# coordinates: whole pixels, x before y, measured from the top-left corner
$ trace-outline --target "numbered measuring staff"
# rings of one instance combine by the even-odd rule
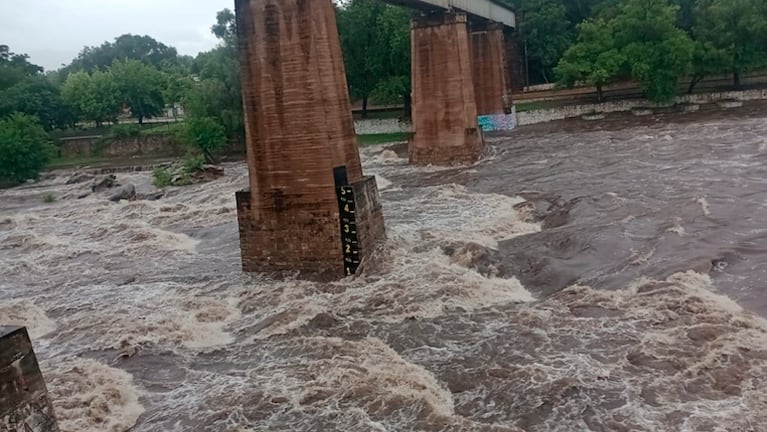
[[[339,209],[341,226],[341,233],[344,270],[346,275],[351,275],[355,274],[360,264],[358,238],[356,219],[356,205],[353,188],[349,186],[342,186],[338,188]]]

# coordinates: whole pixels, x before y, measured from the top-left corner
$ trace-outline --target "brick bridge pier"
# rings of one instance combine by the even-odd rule
[[[358,267],[385,235],[383,217],[375,178],[363,175],[332,0],[235,0],[240,54],[250,188],[236,194],[243,269],[248,272],[299,272],[300,276],[312,279],[335,279],[356,273]]]
[[[236,194],[243,270],[250,272],[298,272],[300,276],[315,279],[333,279],[354,274],[385,236],[382,212],[375,178],[363,175],[355,133],[332,0],[235,0],[240,54],[250,188]],[[414,134],[408,146],[411,164],[457,165],[475,163],[485,146],[480,120],[510,113],[509,79],[504,46],[504,28],[515,26],[513,11],[490,0],[385,0],[421,10],[421,15],[412,21],[413,100]]]

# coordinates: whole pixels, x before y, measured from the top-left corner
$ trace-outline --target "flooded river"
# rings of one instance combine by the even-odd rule
[[[767,113],[765,106],[740,111],[637,120],[629,117],[602,123],[564,122],[522,129],[506,136],[490,138],[486,156],[475,166],[461,169],[409,168],[401,146],[364,148],[365,171],[378,176],[389,239],[360,277],[330,284],[241,274],[234,194],[248,183],[244,164],[228,164],[225,177],[208,184],[173,189],[162,200],[109,203],[102,194],[76,199],[89,183],[65,185],[71,173],[62,173],[36,184],[0,192],[0,322],[29,325],[64,432],[285,431],[767,431]],[[118,174],[118,180],[148,191],[151,173]],[[47,193],[58,199],[44,204]]]

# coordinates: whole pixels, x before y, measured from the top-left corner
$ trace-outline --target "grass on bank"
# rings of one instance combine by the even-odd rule
[[[364,147],[364,146],[400,142],[407,141],[410,137],[410,133],[389,133],[385,134],[359,135],[357,137],[359,146]]]

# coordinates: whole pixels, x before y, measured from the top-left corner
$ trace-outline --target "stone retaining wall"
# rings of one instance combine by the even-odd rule
[[[63,158],[71,158],[101,156],[108,157],[155,156],[175,156],[183,154],[184,149],[182,144],[172,135],[152,135],[140,137],[107,139],[97,136],[62,139],[59,148],[59,156]]]
[[[594,112],[609,113],[630,111],[639,107],[663,107],[643,99],[631,99],[597,104],[582,104],[550,109],[537,110],[517,113],[517,124],[520,126],[578,117]],[[679,96],[674,99],[673,104],[705,104],[714,103],[725,100],[751,101],[756,100],[767,100],[767,90],[748,90],[746,91],[738,91],[707,93]]]

